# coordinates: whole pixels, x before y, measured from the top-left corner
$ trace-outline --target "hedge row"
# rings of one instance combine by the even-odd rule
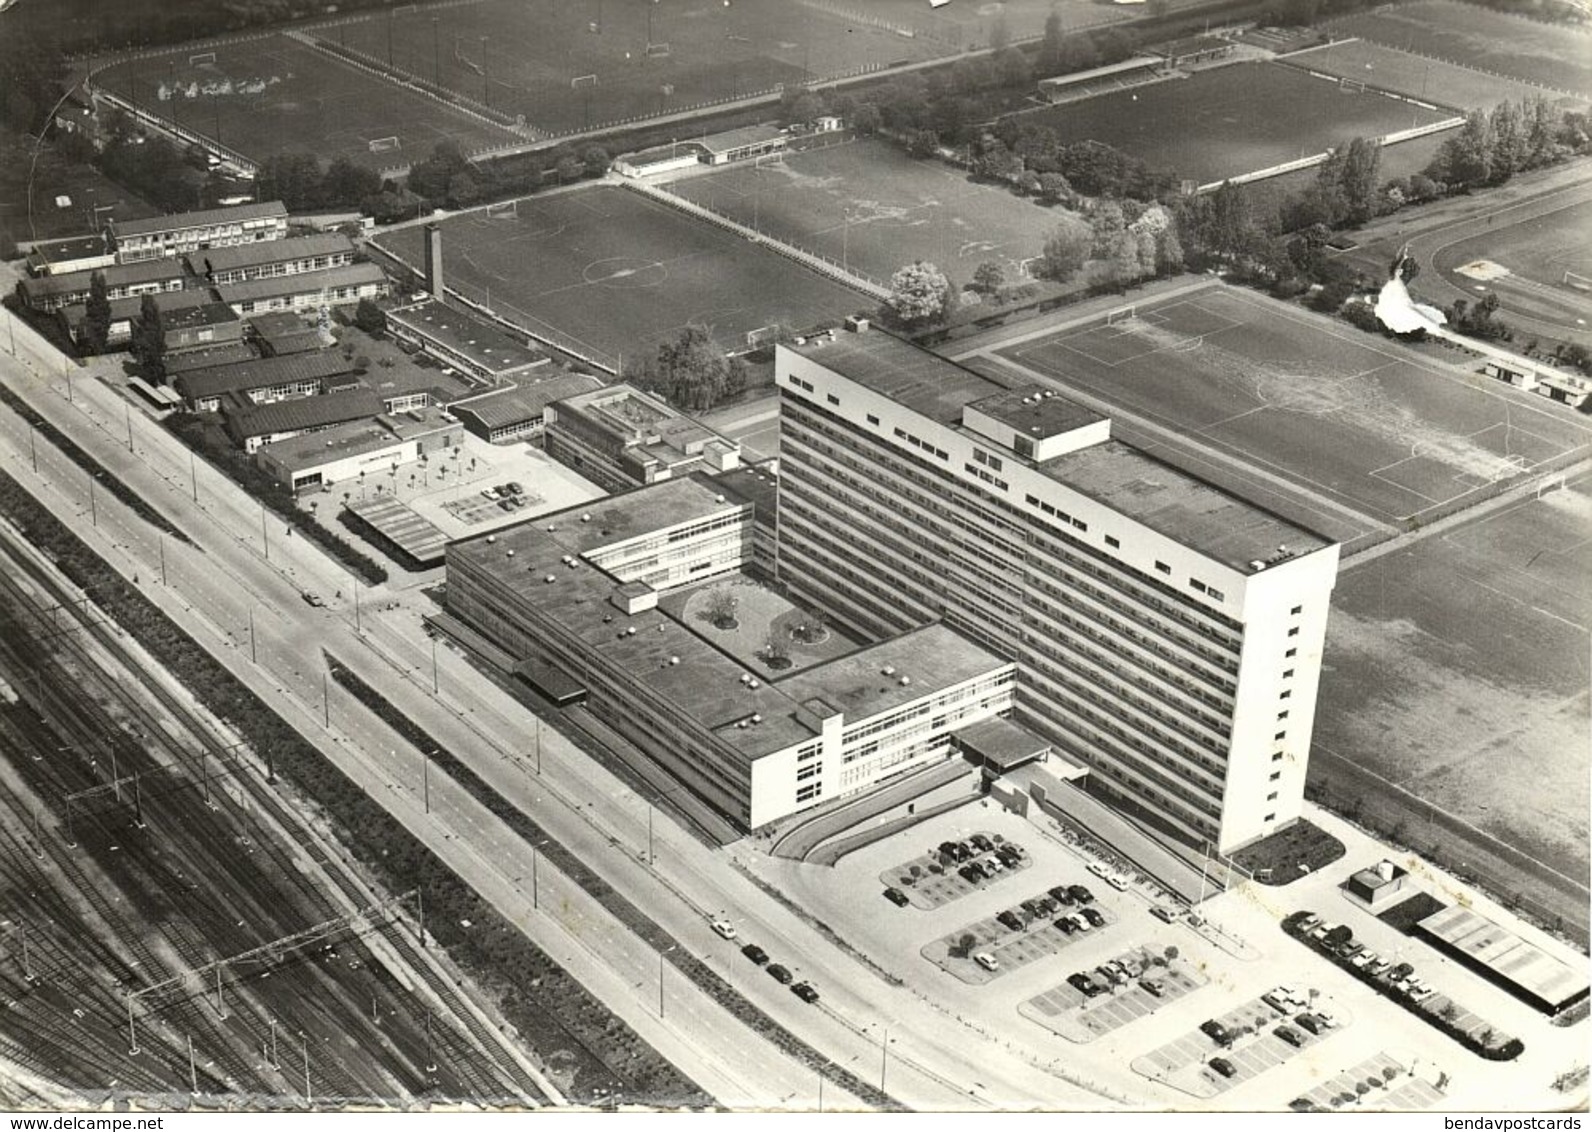
[[[114,571],[6,473],[0,471],[0,508],[34,544],[49,552],[69,580],[94,591],[97,604],[179,678],[211,711],[247,737],[256,749],[271,748],[277,774],[323,809],[342,843],[390,892],[423,889],[430,934],[460,962],[546,1064],[569,1070],[575,1082],[567,1093],[576,1103],[627,1102],[664,1106],[702,1106],[711,1100],[505,919],[490,905],[132,585]]]

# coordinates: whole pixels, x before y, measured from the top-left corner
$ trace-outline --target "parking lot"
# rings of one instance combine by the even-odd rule
[[[901,892],[915,908],[933,910],[970,893],[993,885],[1030,867],[1032,860],[1016,842],[1006,842],[1000,834],[980,830],[959,843],[972,851],[961,861],[938,848],[879,874],[880,882]],[[994,851],[1008,844],[1024,854],[1010,864],[995,862],[993,875],[977,881],[971,880],[960,871],[972,861],[981,861],[987,871]],[[969,844],[975,837],[990,846],[990,850],[983,850],[979,844]]]
[[[1069,917],[1083,919],[1080,905],[1058,908],[1052,914],[1035,918],[1025,927],[1015,929],[993,916],[958,929],[924,946],[921,955],[966,983],[985,983],[1003,974],[1062,951],[1109,928],[1116,918],[1091,903],[1090,907],[1103,923],[1069,933],[1056,926],[1057,921]],[[997,965],[995,970],[988,970],[973,958],[981,953],[991,956]],[[1042,891],[1027,899],[1036,900],[1047,898]]]
[[[1412,1069],[1385,1052],[1381,1052],[1301,1095],[1293,1104],[1296,1109],[1307,1110],[1305,1106],[1332,1111],[1352,1111],[1358,1108],[1382,1111],[1418,1111],[1429,1107],[1444,1097],[1430,1081],[1415,1075]]]
[[[1291,1021],[1293,1013],[1280,1010],[1257,998],[1215,1020],[1227,1029],[1241,1034],[1233,1044],[1225,1047],[1198,1028],[1134,1060],[1135,1071],[1192,1095],[1206,1098],[1216,1096],[1284,1063],[1335,1033],[1339,1026],[1316,1035]],[[1209,1064],[1218,1058],[1226,1061],[1235,1070],[1230,1077],[1219,1073]],[[1298,1039],[1297,1045],[1284,1040],[1274,1032],[1286,1023]],[[1246,1026],[1256,1031],[1252,1036],[1241,1032]],[[1327,1004],[1316,1001],[1312,1008],[1319,1009]]]
[[[1152,956],[1165,960],[1165,956],[1144,948],[1135,948],[1114,958],[1137,968],[1144,968],[1144,975],[1111,987],[1104,993],[1094,997],[1066,982],[1020,1004],[1020,1013],[1073,1042],[1084,1044],[1156,1012],[1209,983],[1209,978],[1180,957],[1171,958],[1164,967],[1150,962]],[[1156,995],[1142,985],[1145,978],[1156,979],[1160,993]]]

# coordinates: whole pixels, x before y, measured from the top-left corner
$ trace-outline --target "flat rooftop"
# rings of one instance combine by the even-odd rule
[[[473,395],[466,400],[454,403],[452,407],[456,412],[469,415],[489,429],[510,427],[541,418],[549,404],[598,387],[601,383],[598,379],[586,374],[560,372],[540,381],[529,381],[504,387],[491,392]]]
[[[420,565],[433,566],[442,563],[448,539],[445,533],[393,496],[383,495],[365,502],[351,502],[347,509]]]
[[[512,336],[495,326],[433,299],[388,311],[389,320],[464,357],[483,371],[494,374],[504,374],[549,363],[549,354]]]
[[[379,266],[373,263],[365,262],[285,275],[273,276],[217,285],[217,289],[224,301],[231,303],[311,293],[331,287],[354,287],[385,282],[386,276]]]
[[[448,556],[470,560],[598,653],[605,663],[675,704],[749,761],[811,738],[816,733],[797,718],[805,700],[831,705],[854,721],[1007,664],[941,625],[932,625],[776,681],[748,668],[660,608],[627,615],[609,600],[621,586],[615,577],[581,559],[582,554],[691,518],[745,505],[738,499],[720,496],[707,477],[693,476],[641,488],[606,500],[451,544]],[[897,673],[888,679],[881,672],[892,665]],[[572,567],[563,560],[570,555],[580,560]]]
[[[1105,415],[1068,399],[1054,390],[1036,385],[1001,392],[972,403],[970,407],[1035,439],[1042,439],[1060,435],[1108,419]]]
[[[1300,556],[1332,545],[1331,540],[1157,459],[1119,440],[1108,440],[1046,461],[1039,468],[1051,479],[1241,573],[1253,573],[1249,563]]]
[[[271,201],[125,221],[112,220],[109,225],[113,233],[119,237],[163,232],[265,219],[286,218],[288,212],[281,201]]]
[[[1523,989],[1551,1006],[1555,1007],[1588,993],[1587,975],[1567,965],[1512,932],[1475,912],[1459,905],[1451,905],[1420,921],[1416,926],[1422,931],[1508,982]]]
[[[1276,559],[1280,545],[1293,557],[1331,545],[1331,540],[1113,438],[1046,461],[1037,467],[1049,478],[1238,571],[1249,573],[1251,561]],[[992,403],[1022,419],[1020,401],[1040,386],[1012,389],[889,334],[872,329],[859,333],[840,331],[789,349],[947,427],[961,427],[962,409],[970,404],[986,412]],[[1044,422],[1089,422],[1100,417],[1059,394],[1034,407]]]
[[[278,441],[266,450],[272,461],[285,468],[299,470],[315,467],[337,460],[390,448],[412,439],[448,428],[454,422],[439,410],[426,408],[394,414],[382,414],[373,418],[353,420],[325,429]]]
[[[839,331],[809,339],[804,345],[786,347],[930,419],[949,426],[960,425],[963,406],[1007,392],[1005,386],[874,327],[859,333]]]
[[[352,254],[354,247],[351,239],[339,233],[321,233],[310,235],[206,249],[188,253],[188,260],[198,273],[215,272],[287,262],[315,257]]]

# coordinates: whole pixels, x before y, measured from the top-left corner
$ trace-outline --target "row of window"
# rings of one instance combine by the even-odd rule
[[[1199,593],[1204,594],[1217,601],[1224,601],[1225,597],[1224,593],[1210,586],[1196,578],[1190,578],[1189,584],[1192,589]]]
[[[1088,526],[1085,521],[1076,518],[1031,494],[1025,497],[1025,501],[1047,515],[1082,531],[1088,531]],[[1107,535],[1107,544],[1115,547],[1119,545],[1118,541]]]
[[[932,454],[942,461],[948,461],[949,453],[924,440],[906,432],[900,428],[894,428],[894,436],[905,441],[911,446]]]
[[[1002,491],[1008,490],[1008,483],[989,472],[977,467],[971,463],[965,463],[964,467],[965,471],[982,481],[989,484]]]

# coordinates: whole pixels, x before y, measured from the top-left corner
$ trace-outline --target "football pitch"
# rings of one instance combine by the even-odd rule
[[[1288,62],[1295,66],[1355,80],[1461,110],[1492,107],[1503,101],[1521,101],[1542,93],[1541,87],[1440,60],[1427,58],[1364,40],[1353,40],[1307,51],[1291,57]]]
[[[1493,224],[1438,248],[1433,254],[1433,265],[1452,284],[1475,295],[1488,290],[1497,293],[1504,311],[1525,316],[1573,335],[1585,336],[1592,316],[1592,200],[1584,200],[1508,223]]]
[[[269,35],[212,47],[182,48],[113,64],[97,72],[94,81],[162,117],[227,146],[255,161],[283,152],[308,152],[326,160],[342,156],[374,168],[405,164],[428,157],[435,143],[450,138],[467,150],[516,140],[516,135],[332,57],[285,35]],[[372,153],[371,141],[398,138],[398,148]],[[214,61],[192,62],[212,54]]]
[[[1350,760],[1411,792],[1445,817],[1456,817],[1579,884],[1583,917],[1588,864],[1587,631],[1592,595],[1592,484],[1584,476],[1560,488],[1526,494],[1387,554],[1345,564],[1334,593],[1314,739],[1315,757]],[[1420,846],[1439,841],[1480,867],[1481,859],[1455,847],[1452,832],[1420,830]]]
[[[625,188],[597,186],[517,201],[517,216],[499,216],[480,211],[442,221],[443,257],[449,285],[529,331],[612,368],[621,358],[650,353],[689,324],[706,325],[725,349],[745,348],[751,331],[779,324],[800,329],[874,305],[866,298],[746,239]],[[379,244],[414,266],[421,263],[423,229],[413,226],[380,236]]]
[[[1548,462],[1592,450],[1592,424],[1485,378],[1442,371],[1397,346],[1253,294],[1215,286],[1138,309],[1111,324],[1077,327],[999,349],[997,355],[1075,388],[1135,416],[1223,452],[1382,524],[1409,523],[1496,482],[1528,475]]]
[[[733,166],[718,172],[685,177],[665,187],[669,191],[792,246],[819,255],[855,273],[885,284],[895,270],[918,259],[937,264],[954,283],[967,284],[978,264],[989,260],[1002,264],[1008,280],[1017,280],[1021,260],[1040,254],[1046,234],[1056,225],[1056,214],[1001,187],[974,183],[966,174],[939,162],[914,160],[884,141],[866,140],[792,153],[780,160]]]
[[[1200,184],[1210,184],[1325,151],[1358,136],[1377,138],[1394,132],[1443,120],[1451,116],[1370,91],[1354,93],[1288,65],[1249,61],[1199,72],[1188,78],[1156,83],[1022,114],[1023,125],[1048,127],[1066,144],[1098,139],[1143,161],[1148,166]]]
[[[786,0],[668,0],[658,3],[612,0],[480,0],[439,9],[410,5],[317,31],[318,35],[511,115],[522,115],[530,126],[554,134],[685,109],[700,104],[899,63],[938,57],[950,50],[944,44],[900,35],[883,27]]]
[[[1592,96],[1592,33],[1452,0],[1412,0],[1406,4],[1388,5],[1335,20],[1330,26],[1335,36],[1354,36],[1391,47],[1571,93],[1582,98]]]

